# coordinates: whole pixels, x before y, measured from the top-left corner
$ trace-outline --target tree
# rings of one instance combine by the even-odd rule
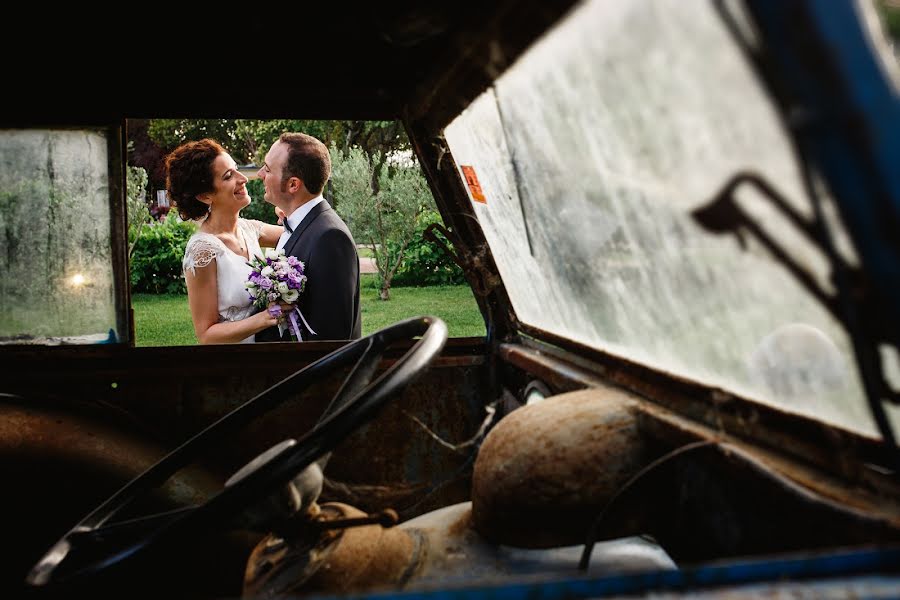
[[[247,140],[238,133],[236,120],[224,119],[154,119],[149,122],[148,131],[149,137],[168,153],[184,142],[210,138],[221,144],[238,163],[245,163],[253,158]]]
[[[164,166],[165,150],[150,138],[148,132],[149,120],[143,119],[130,119],[127,124],[128,146],[127,164],[131,166],[143,168],[147,175],[147,192],[152,195],[157,190],[165,189],[165,173]]]
[[[357,240],[371,247],[378,269],[380,281],[380,299],[389,301],[391,281],[404,259],[407,248],[416,235],[418,221],[429,209],[434,209],[434,202],[427,185],[418,168],[414,166],[391,164],[390,175],[383,171],[380,176],[375,173],[375,167],[362,149],[351,147],[345,154],[332,145],[334,193],[338,201],[338,211],[351,227]]]
[[[252,159],[256,164],[261,165],[264,160],[265,153],[283,132],[303,132],[318,138],[328,146],[337,139],[342,139],[341,126],[341,121],[313,120],[288,120],[283,119],[266,121],[252,120],[235,120],[235,134],[245,145]]]
[[[128,235],[129,239],[128,258],[130,259],[146,224],[151,220],[146,200],[146,188],[148,177],[146,170],[140,167],[126,166],[126,209],[128,221]]]
[[[375,178],[370,182],[376,194],[381,171],[388,158],[400,150],[408,150],[410,145],[402,126],[398,121],[279,120],[217,119],[155,119],[148,122],[146,129],[149,138],[167,153],[184,142],[209,137],[222,144],[238,163],[254,161],[258,164],[262,163],[265,153],[283,132],[298,131],[313,135],[329,146],[334,145],[341,150],[342,156],[346,156],[351,148],[360,148],[374,168]]]
[[[399,151],[408,150],[410,146],[408,139],[402,126],[398,121],[343,121],[342,126],[340,145],[342,152],[342,157],[346,158],[351,148],[359,148],[365,154],[370,166],[370,184],[373,196],[378,196],[383,167],[388,161],[389,157],[396,155]]]

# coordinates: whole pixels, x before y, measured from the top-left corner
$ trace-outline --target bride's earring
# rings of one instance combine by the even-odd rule
[[[206,216],[207,216],[211,213],[212,203],[211,201],[208,202],[203,199],[200,195],[195,196],[195,197],[197,201],[206,204],[207,208],[206,212]]]

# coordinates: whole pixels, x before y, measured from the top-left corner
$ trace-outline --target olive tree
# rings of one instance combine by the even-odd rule
[[[337,209],[342,218],[347,222],[358,242],[371,247],[377,265],[380,282],[380,299],[389,300],[391,281],[404,259],[406,250],[416,234],[418,220],[435,204],[426,183],[415,163],[407,164],[397,159],[386,158],[392,168],[376,173],[377,165],[370,161],[363,150],[354,147],[344,151],[331,146],[333,168],[332,177]],[[373,187],[373,179],[378,181]]]
[[[126,174],[126,209],[128,224],[128,234],[129,240],[128,255],[130,259],[145,225],[150,222],[151,218],[146,199],[146,189],[148,178],[146,170],[140,167],[128,166]]]

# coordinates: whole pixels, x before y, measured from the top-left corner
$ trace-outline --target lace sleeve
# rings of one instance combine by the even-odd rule
[[[241,219],[244,223],[249,231],[258,239],[262,234],[265,223],[261,221],[252,219]]]
[[[207,266],[222,253],[222,248],[213,241],[208,239],[195,237],[188,241],[182,266],[185,274],[190,271],[192,275],[196,274],[195,268],[199,267],[201,268]]]

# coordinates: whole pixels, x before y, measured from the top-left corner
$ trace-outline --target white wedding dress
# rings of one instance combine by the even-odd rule
[[[253,306],[245,285],[251,271],[247,258],[233,252],[215,235],[197,231],[189,240],[186,246],[182,272],[196,274],[195,269],[205,267],[216,260],[219,322],[229,322],[238,321],[252,315],[258,310]],[[264,224],[260,221],[238,218],[238,230],[250,257],[262,255],[259,239]],[[254,335],[242,340],[242,343],[254,343]]]

